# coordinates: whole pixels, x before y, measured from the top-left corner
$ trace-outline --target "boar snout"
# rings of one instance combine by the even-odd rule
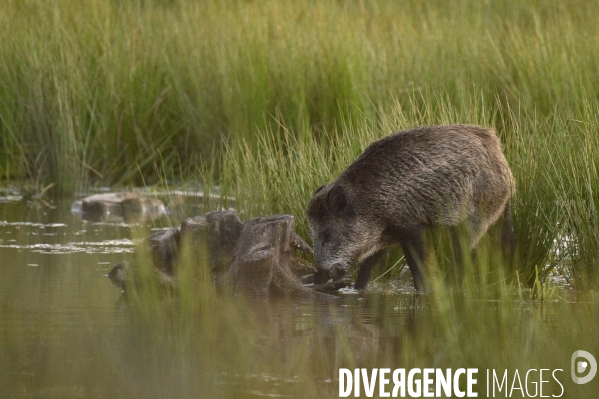
[[[348,268],[341,264],[335,264],[329,269],[318,269],[314,274],[314,284],[323,284],[329,281],[336,282],[344,278],[347,273]]]
[[[339,264],[335,264],[331,269],[329,273],[330,276],[333,282],[335,282],[340,280],[345,276],[347,272],[347,268]]]
[[[330,275],[328,270],[317,270],[314,274],[314,284],[323,284],[329,281],[330,279]]]

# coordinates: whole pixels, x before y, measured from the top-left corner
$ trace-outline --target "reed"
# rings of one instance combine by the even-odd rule
[[[216,295],[201,266],[183,266],[180,287],[166,294],[151,284],[129,296],[121,321],[82,319],[76,330],[57,332],[56,321],[69,325],[69,311],[35,319],[34,329],[23,323],[18,293],[23,281],[17,273],[2,279],[0,384],[10,396],[77,397],[254,397],[261,394],[301,397],[337,396],[336,374],[339,367],[471,367],[503,369],[564,368],[565,397],[595,398],[596,386],[577,387],[567,380],[571,352],[584,347],[597,355],[597,303],[599,228],[597,221],[599,118],[596,89],[599,85],[599,27],[595,20],[598,1],[418,1],[322,2],[290,0],[240,1],[234,0],[58,1],[6,0],[0,7],[0,178],[7,180],[32,179],[38,191],[68,194],[96,185],[175,184],[195,180],[235,197],[241,218],[283,212],[297,216],[297,232],[309,241],[304,209],[315,188],[335,178],[370,142],[393,131],[424,124],[473,123],[496,127],[518,184],[512,209],[518,244],[514,263],[495,258],[496,246],[491,231],[460,283],[448,281],[450,252],[442,235],[432,239],[438,249],[429,269],[433,290],[428,295],[395,294],[392,305],[385,291],[344,303],[361,311],[344,312],[344,307],[319,302],[255,304]],[[571,295],[555,289],[547,277],[557,269],[580,291]],[[97,294],[98,308],[106,300],[94,277],[81,286]],[[65,363],[65,347],[83,354],[77,363]],[[139,258],[141,280],[150,276],[149,260]],[[387,268],[401,263],[400,254],[389,257]],[[71,269],[77,270],[88,260],[80,259]],[[32,363],[30,354],[42,354]]]
[[[545,281],[551,273],[557,271],[578,287],[595,284],[593,276],[597,232],[594,220],[596,173],[592,152],[595,147],[594,121],[587,116],[563,120],[556,116],[540,117],[525,110],[515,110],[505,106],[502,99],[487,99],[477,93],[465,94],[455,102],[449,97],[428,92],[412,94],[406,107],[399,100],[388,113],[381,112],[373,121],[365,118],[354,124],[349,123],[315,137],[309,129],[293,133],[282,120],[276,120],[275,127],[258,132],[251,142],[240,140],[228,145],[222,154],[217,157],[222,163],[210,170],[220,170],[220,186],[223,193],[237,198],[237,207],[245,218],[272,213],[290,213],[296,215],[299,232],[309,241],[305,212],[305,207],[316,188],[331,181],[356,158],[369,143],[384,135],[413,126],[454,123],[475,123],[496,127],[516,179],[517,190],[512,204],[517,244],[516,259],[503,265],[504,271],[513,283],[531,287],[538,281]],[[498,246],[497,232],[491,231],[486,240],[488,245]],[[397,264],[397,257],[391,257],[387,265]],[[590,105],[586,107],[587,113],[594,107]],[[447,247],[440,257],[447,256]]]
[[[188,165],[200,159],[211,163],[212,149],[241,138],[255,147],[256,130],[278,130],[273,118],[283,120],[290,132],[308,131],[316,137],[325,136],[345,124],[354,125],[393,109],[395,101],[418,110],[431,106],[411,94],[429,92],[446,97],[457,107],[467,106],[461,93],[474,91],[491,100],[499,95],[504,105],[544,118],[557,114],[559,120],[582,112],[596,85],[598,27],[588,16],[596,9],[596,3],[547,1],[541,4],[508,0],[478,4],[460,1],[404,2],[347,2],[325,3],[278,1],[253,2],[229,1],[192,2],[187,0],[118,2],[99,0],[78,4],[67,1],[45,2],[11,0],[1,6],[0,83],[0,176],[11,179],[33,178],[40,190],[54,182],[53,192],[72,192],[93,185],[136,184],[159,181],[156,165]]]

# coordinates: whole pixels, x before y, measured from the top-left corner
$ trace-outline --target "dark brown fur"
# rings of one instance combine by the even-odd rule
[[[371,270],[384,255],[384,249],[393,244],[401,245],[417,289],[424,289],[424,283],[419,267],[426,257],[423,242],[423,234],[426,229],[435,226],[458,227],[466,222],[471,233],[470,242],[472,248],[505,210],[506,229],[511,234],[511,219],[509,215],[509,201],[515,189],[513,177],[496,134],[492,129],[470,125],[443,125],[413,129],[392,134],[373,143],[333,182],[317,190],[308,205],[307,214],[313,238],[317,276],[336,279],[342,277],[354,263],[361,266],[355,285],[357,289],[366,288]]]

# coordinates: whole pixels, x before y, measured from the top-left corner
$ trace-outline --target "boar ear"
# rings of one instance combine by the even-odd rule
[[[323,185],[321,186],[317,189],[316,190],[313,194],[314,195],[323,190],[323,189],[327,186]]]
[[[327,199],[328,204],[331,210],[335,213],[339,215],[347,213],[350,209],[345,191],[342,186],[338,185],[333,188],[328,194]]]

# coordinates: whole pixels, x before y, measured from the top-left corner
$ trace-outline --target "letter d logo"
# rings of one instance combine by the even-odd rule
[[[583,350],[577,350],[572,354],[571,361],[571,376],[574,383],[579,384],[585,384],[591,381],[595,376],[597,372],[597,362],[595,358],[590,353]],[[590,365],[590,369],[587,375],[583,377],[578,377],[576,373],[580,374],[585,372],[589,367]],[[585,361],[581,360],[577,361],[578,358],[584,358]]]

